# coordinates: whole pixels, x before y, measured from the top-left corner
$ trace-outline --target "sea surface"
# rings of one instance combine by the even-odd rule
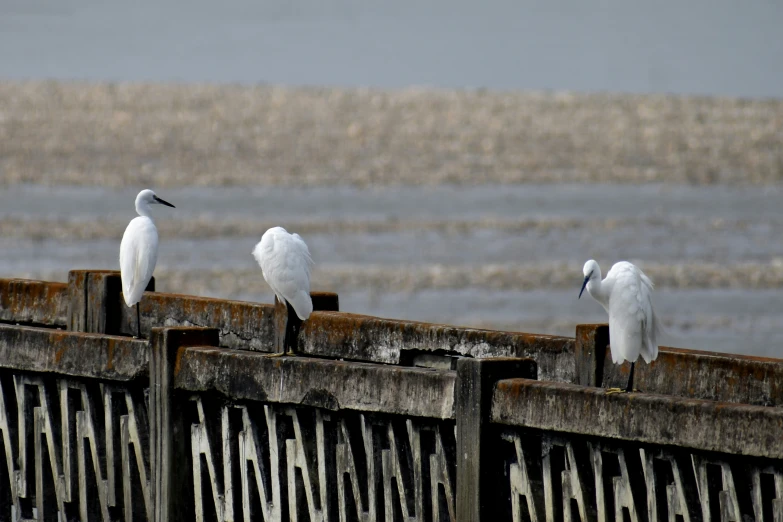
[[[549,185],[459,187],[389,187],[378,189],[347,187],[289,188],[172,188],[158,193],[178,208],[154,207],[161,238],[157,274],[160,290],[266,302],[273,300],[250,253],[267,226],[281,224],[305,237],[315,261],[314,288],[339,292],[341,310],[380,316],[573,336],[574,324],[605,321],[604,309],[587,295],[578,300],[583,262],[593,256],[606,272],[614,261],[626,259],[640,263],[659,284],[655,301],[667,331],[666,344],[699,349],[779,356],[783,342],[783,294],[780,187],[698,187],[654,185],[571,184]],[[49,187],[18,185],[0,191],[0,225],[11,222],[17,231],[0,238],[0,277],[22,276],[65,281],[71,268],[118,268],[118,247],[125,225],[133,216],[135,190],[80,187]],[[764,284],[764,274],[775,270],[780,276]]]

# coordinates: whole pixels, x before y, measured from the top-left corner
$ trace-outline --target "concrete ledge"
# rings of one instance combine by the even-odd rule
[[[648,365],[641,361],[636,364],[634,375],[634,387],[643,392],[716,401],[765,406],[783,406],[783,360],[741,355],[661,347],[657,360]],[[625,387],[630,369],[629,362],[621,366],[612,363],[611,355],[607,346],[603,367],[603,388]]]
[[[545,430],[657,444],[682,446],[702,450],[779,459],[783,457],[783,408],[752,406],[638,393],[606,395],[606,390],[569,384],[549,383],[524,379],[511,379],[498,382],[494,392],[491,419],[495,423]]]
[[[343,409],[445,419],[454,419],[454,387],[457,374],[452,371],[399,367],[365,363],[334,361],[301,357],[269,357],[257,353],[209,347],[184,348],[176,363],[174,371],[174,385],[177,389],[197,392],[218,391],[233,400],[246,400],[307,405],[335,410]]]
[[[0,279],[0,321],[33,325],[66,326],[68,318],[68,286],[64,283],[19,279]]]
[[[220,332],[220,344],[225,347],[268,352],[274,351],[274,305],[193,296],[152,292],[146,292],[140,303],[141,318],[143,335],[154,327],[193,326],[217,328]],[[127,335],[136,334],[136,310],[126,306],[120,294],[120,332]]]
[[[68,376],[127,381],[147,375],[150,350],[146,341],[105,335],[67,332],[53,329],[0,325],[0,367],[18,370],[40,372],[50,372]]]
[[[409,366],[421,354],[448,357],[469,356],[478,358],[493,357],[534,358],[538,363],[540,379],[570,382],[575,377],[574,338],[464,328],[412,321],[386,319],[334,311],[315,311],[302,326],[298,348],[299,353],[313,356]],[[141,304],[142,335],[154,327],[193,326],[217,328],[220,332],[220,345],[229,348],[267,352],[275,352],[275,330],[274,305],[172,294],[150,292],[144,294]],[[135,333],[135,310],[120,303],[120,333],[128,335]],[[313,292],[314,305],[318,305],[319,299],[328,305],[337,298],[334,294]]]
[[[411,321],[385,319],[369,316],[337,312],[315,312],[303,325],[300,347],[303,352],[314,355],[393,364],[407,364],[406,359],[418,352],[449,356],[532,358],[538,363],[539,379],[569,382],[574,379],[574,338],[475,329]]]

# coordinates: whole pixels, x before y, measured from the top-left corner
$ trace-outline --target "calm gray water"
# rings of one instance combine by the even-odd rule
[[[459,88],[595,90],[716,94],[747,97],[783,97],[783,3],[776,1],[739,2],[728,0],[633,2],[613,0],[542,2],[527,0],[395,0],[229,0],[221,3],[213,0],[140,0],[133,2],[99,2],[92,0],[4,0],[0,5],[0,77],[147,81],[224,82],[399,87],[413,84]]]
[[[363,189],[344,187],[249,189],[225,188],[180,188],[158,192],[178,207],[155,209],[162,242],[157,271],[161,290],[270,302],[273,298],[249,252],[270,222],[303,234],[316,261],[314,279],[317,289],[339,291],[342,310],[381,316],[566,335],[572,335],[576,323],[606,321],[603,309],[589,297],[577,300],[583,261],[593,256],[605,265],[626,258],[661,267],[718,265],[728,272],[751,262],[762,270],[783,262],[781,188],[771,187],[691,187],[600,185],[446,187]],[[117,268],[119,239],[133,213],[134,190],[67,187],[12,186],[0,193],[0,222],[23,220],[35,233],[0,238],[0,277],[30,277],[65,280],[71,268]],[[781,356],[783,352],[782,288],[729,288],[685,275],[678,286],[659,285],[656,295],[659,314],[669,330],[665,343],[690,348]],[[513,270],[521,265],[539,271],[567,269],[569,274],[540,281]],[[459,275],[439,281],[439,271],[457,271]],[[487,265],[498,272],[488,278],[480,272]],[[82,228],[95,235],[77,240]],[[317,228],[324,221],[334,228]]]

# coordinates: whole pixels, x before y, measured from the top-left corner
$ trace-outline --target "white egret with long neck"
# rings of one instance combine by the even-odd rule
[[[159,204],[175,208],[173,205],[157,197],[153,190],[145,189],[138,194],[135,200],[135,206],[138,216],[130,221],[123,235],[120,247],[120,265],[123,295],[125,302],[128,307],[136,306],[137,318],[137,336],[141,338],[140,327],[140,316],[139,303],[146,288],[152,276],[157,261],[158,251],[158,234],[151,213],[151,205]]]
[[[632,363],[625,392],[632,392],[634,365],[640,354],[647,364],[658,357],[658,337],[660,326],[653,307],[652,295],[654,284],[637,266],[625,261],[614,264],[603,281],[600,267],[595,260],[588,260],[583,267],[584,280],[579,298],[586,288],[588,293],[603,306],[609,316],[609,327],[610,347],[612,359],[615,364],[622,364],[626,360]]]

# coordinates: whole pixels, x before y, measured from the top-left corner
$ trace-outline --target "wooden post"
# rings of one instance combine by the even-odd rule
[[[184,412],[174,404],[174,381],[177,361],[181,350],[190,346],[219,346],[219,330],[212,328],[188,327],[153,328],[151,334],[151,354],[149,364],[150,392],[149,396],[151,487],[154,522],[192,522],[195,518],[193,512],[193,487],[188,485],[192,482],[189,447],[185,440],[191,436],[184,422]]]
[[[122,291],[120,271],[104,270],[71,270],[69,274],[68,291],[69,301],[67,330],[80,332],[116,335],[120,333],[120,315],[117,307],[120,306],[120,295]],[[154,291],[155,283],[153,277],[147,287],[146,291]]]
[[[609,340],[608,324],[581,324],[576,326],[575,341],[575,352],[576,384],[586,386],[601,387],[603,382],[603,373],[604,359]]]
[[[288,313],[286,304],[279,301],[275,295],[274,325],[275,333],[275,353],[285,353],[285,349],[284,342]],[[313,311],[339,311],[339,301],[338,294],[330,292],[311,292],[311,297],[313,305]]]
[[[455,403],[457,430],[457,479],[456,522],[488,522],[499,519],[498,515],[506,506],[507,500],[496,498],[494,485],[502,474],[498,469],[501,459],[497,449],[497,440],[493,438],[490,423],[493,390],[498,380],[517,377],[536,379],[538,365],[531,359],[506,358],[476,359],[472,358],[460,358],[457,363],[457,379],[455,389]]]

